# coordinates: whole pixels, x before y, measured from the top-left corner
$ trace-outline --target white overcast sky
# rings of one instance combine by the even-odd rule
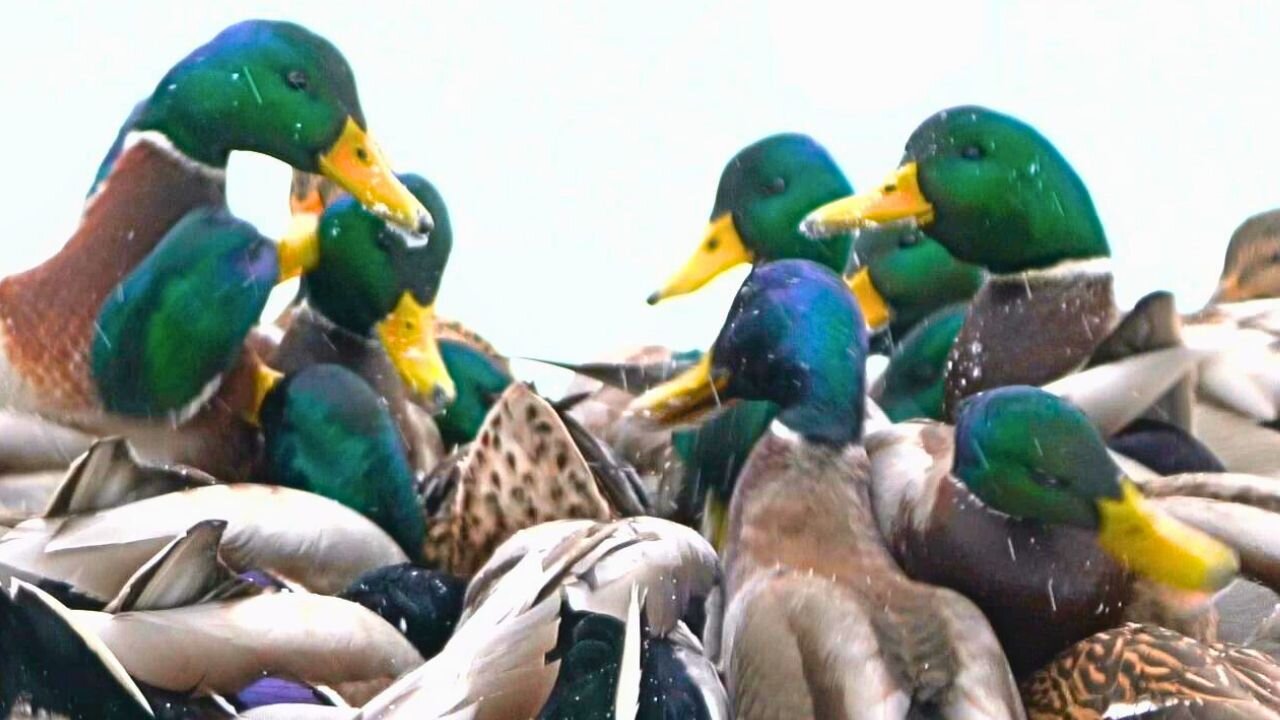
[[[397,167],[423,174],[439,186],[454,218],[455,246],[438,305],[514,355],[583,359],[638,342],[705,347],[712,339],[742,274],[731,275],[697,296],[650,309],[643,300],[689,253],[703,232],[722,165],[742,146],[774,131],[806,131],[830,148],[858,190],[877,184],[896,163],[908,133],[931,112],[960,103],[979,103],[1019,116],[1041,129],[1077,168],[1093,194],[1113,249],[1122,305],[1157,287],[1175,291],[1184,310],[1199,306],[1211,291],[1229,233],[1246,215],[1280,205],[1277,71],[1280,67],[1280,2],[806,2],[486,3],[446,0],[397,4],[314,2],[302,3],[27,3],[0,28],[5,112],[0,113],[6,171],[0,174],[6,219],[0,273],[21,270],[52,254],[71,233],[94,170],[128,111],[175,61],[232,22],[251,17],[294,19],[336,42],[353,66],[370,126]],[[280,163],[240,154],[232,162],[229,183],[233,209],[269,234],[284,229],[288,173]]]

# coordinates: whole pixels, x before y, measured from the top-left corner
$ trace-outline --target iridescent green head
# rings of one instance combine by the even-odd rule
[[[826,150],[809,136],[789,133],[767,137],[741,150],[726,166],[721,176],[706,236],[686,265],[649,299],[650,303],[694,291],[723,272],[737,265],[785,259],[809,259],[841,272],[848,260],[852,238],[846,233],[822,240],[812,240],[799,231],[799,222],[816,207],[852,192],[852,187]]]
[[[268,477],[276,483],[326,496],[364,514],[386,531],[403,548],[410,558],[420,558],[426,535],[425,521],[414,491],[414,480],[400,435],[385,402],[357,375],[337,365],[315,365],[285,378],[268,393],[260,411],[264,440],[264,454]]]
[[[175,65],[162,79],[134,122],[134,129],[160,131],[185,155],[209,166],[225,167],[230,151],[245,150],[267,154],[304,171],[324,174],[367,204],[403,226],[422,230],[430,227],[430,216],[392,175],[384,157],[368,134],[352,71],[341,53],[328,41],[296,24],[252,19],[233,25]]]
[[[724,399],[767,400],[779,406],[778,420],[810,441],[843,445],[860,438],[863,417],[866,335],[862,317],[841,277],[826,267],[806,260],[784,260],[757,266],[741,287],[714,346],[698,365],[669,382],[650,391],[636,401],[637,409],[660,423],[677,422]]]
[[[436,344],[434,302],[453,245],[449,214],[438,191],[427,180],[415,175],[401,175],[401,180],[436,219],[436,229],[427,235],[408,232],[370,212],[349,196],[340,197],[325,209],[315,230],[315,257],[301,265],[310,267],[303,276],[308,300],[316,310],[342,328],[361,336],[378,337],[408,387],[414,392],[448,401],[456,392]]]
[[[403,174],[398,177],[416,198],[426,206],[436,220],[436,228],[428,235],[409,233],[371,213],[349,196],[340,197],[325,209],[317,230],[318,260],[304,275],[308,299],[313,307],[335,323],[356,334],[372,336],[375,326],[393,311],[406,292],[421,306],[433,306],[452,248],[452,232],[448,211],[438,190],[424,178],[413,174]]]
[[[972,396],[961,405],[956,429],[953,474],[989,507],[1017,518],[1094,530],[1101,547],[1134,572],[1171,586],[1198,591],[1216,591],[1232,581],[1239,567],[1234,551],[1217,540],[1155,508],[1113,462],[1097,430],[1078,408],[1041,390],[1026,386],[1009,386]]]
[[[862,229],[855,238],[854,251],[860,265],[858,272],[867,272],[870,287],[880,298],[881,303],[889,309],[889,332],[894,339],[904,338],[916,324],[943,307],[953,303],[969,301],[984,282],[984,274],[981,268],[957,260],[939,243],[910,222],[900,222]]]
[[[1061,398],[1029,386],[1008,386],[976,395],[962,403],[956,428],[956,448],[952,473],[988,505],[1009,515],[1094,529],[1099,528],[1099,499],[1121,499],[1120,469],[1111,458],[1098,431],[1084,413]]]
[[[1084,183],[1055,147],[1032,127],[1012,117],[979,107],[967,106],[942,111],[925,121],[909,138],[901,167],[886,184],[871,192],[837,201],[815,211],[804,221],[807,232],[821,236],[869,224],[913,218],[955,257],[1001,274],[1044,268],[1064,261],[1108,256],[1109,250],[1099,218]]]

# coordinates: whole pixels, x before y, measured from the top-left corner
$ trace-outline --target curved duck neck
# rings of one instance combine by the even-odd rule
[[[59,252],[39,266],[0,281],[0,319],[5,322],[4,350],[19,373],[29,377],[38,367],[75,368],[80,355],[88,352],[94,320],[104,299],[151,252],[178,220],[197,207],[226,206],[224,172],[193,161],[175,149],[162,134],[153,132],[131,133],[126,139],[107,176],[87,203],[78,229]],[[37,389],[57,393],[70,384],[75,401],[92,397],[86,368],[81,367],[77,377],[47,378],[54,387]]]

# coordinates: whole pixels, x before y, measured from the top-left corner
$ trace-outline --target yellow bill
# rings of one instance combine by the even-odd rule
[[[630,411],[663,426],[669,426],[691,421],[700,415],[721,405],[719,395],[729,381],[727,377],[713,377],[711,352],[707,352],[698,363],[667,382],[650,389],[631,403]]]
[[[1122,479],[1122,497],[1116,500],[1103,499],[1098,502],[1100,513],[1100,544],[1104,549],[1135,572],[1158,582],[1183,590],[1215,591],[1227,585],[1239,570],[1238,558],[1231,548],[1203,532],[1146,505],[1145,498],[1130,480]]]
[[[268,394],[284,377],[283,373],[276,371],[260,361],[253,366],[253,393],[252,404],[245,418],[255,426],[260,426],[260,414],[261,408]]]
[[[420,305],[410,292],[405,292],[391,313],[377,325],[377,333],[394,366],[412,394],[429,399],[440,408],[456,398],[456,389],[445,365],[436,340],[434,305]]]
[[[808,214],[802,222],[801,230],[811,237],[826,237],[874,224],[880,224],[913,217],[921,226],[933,221],[934,209],[920,189],[917,176],[918,166],[914,161],[901,166],[880,188],[840,199],[822,206]]]
[[[853,276],[845,279],[848,286],[854,295],[869,330],[875,332],[886,326],[891,318],[891,313],[887,303],[876,288],[869,274],[869,268],[863,267],[856,272]]]
[[[646,302],[652,305],[666,299],[695,291],[722,273],[738,265],[753,262],[754,256],[744,245],[734,223],[732,214],[725,212],[709,224],[704,239],[683,267],[659,290],[650,295]]]
[[[320,252],[319,246],[318,225],[320,217],[318,213],[302,212],[293,215],[290,226],[285,235],[277,241],[279,272],[278,282],[283,282],[298,276],[312,269],[318,264]]]
[[[319,157],[320,173],[339,185],[371,211],[413,232],[428,233],[434,226],[430,213],[393,173],[387,160],[372,138],[349,117],[341,135],[329,149]]]

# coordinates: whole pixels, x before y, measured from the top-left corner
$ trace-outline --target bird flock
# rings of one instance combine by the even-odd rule
[[[1047,138],[1017,117],[974,105],[939,110],[908,135],[901,164],[882,185],[859,193],[816,139],[798,133],[771,135],[744,148],[725,164],[703,241],[647,302],[689,294],[739,264],[752,266],[717,335],[702,349],[634,348],[600,360],[545,360],[576,373],[562,398],[543,397],[477,332],[436,312],[436,298],[455,239],[444,197],[428,179],[393,167],[372,137],[348,62],[329,41],[292,22],[246,21],[229,27],[171,67],[126,119],[91,183],[77,231],[47,262],[0,283],[0,718],[576,719],[975,718],[1280,718],[1280,214],[1250,217],[1229,241],[1217,290],[1204,308],[1185,314],[1158,288],[1127,309],[1115,303],[1109,241],[1084,181]],[[235,150],[269,154],[294,168],[287,234],[268,239],[226,207],[226,160]],[[278,318],[263,317],[271,290],[300,277],[299,294]]]

